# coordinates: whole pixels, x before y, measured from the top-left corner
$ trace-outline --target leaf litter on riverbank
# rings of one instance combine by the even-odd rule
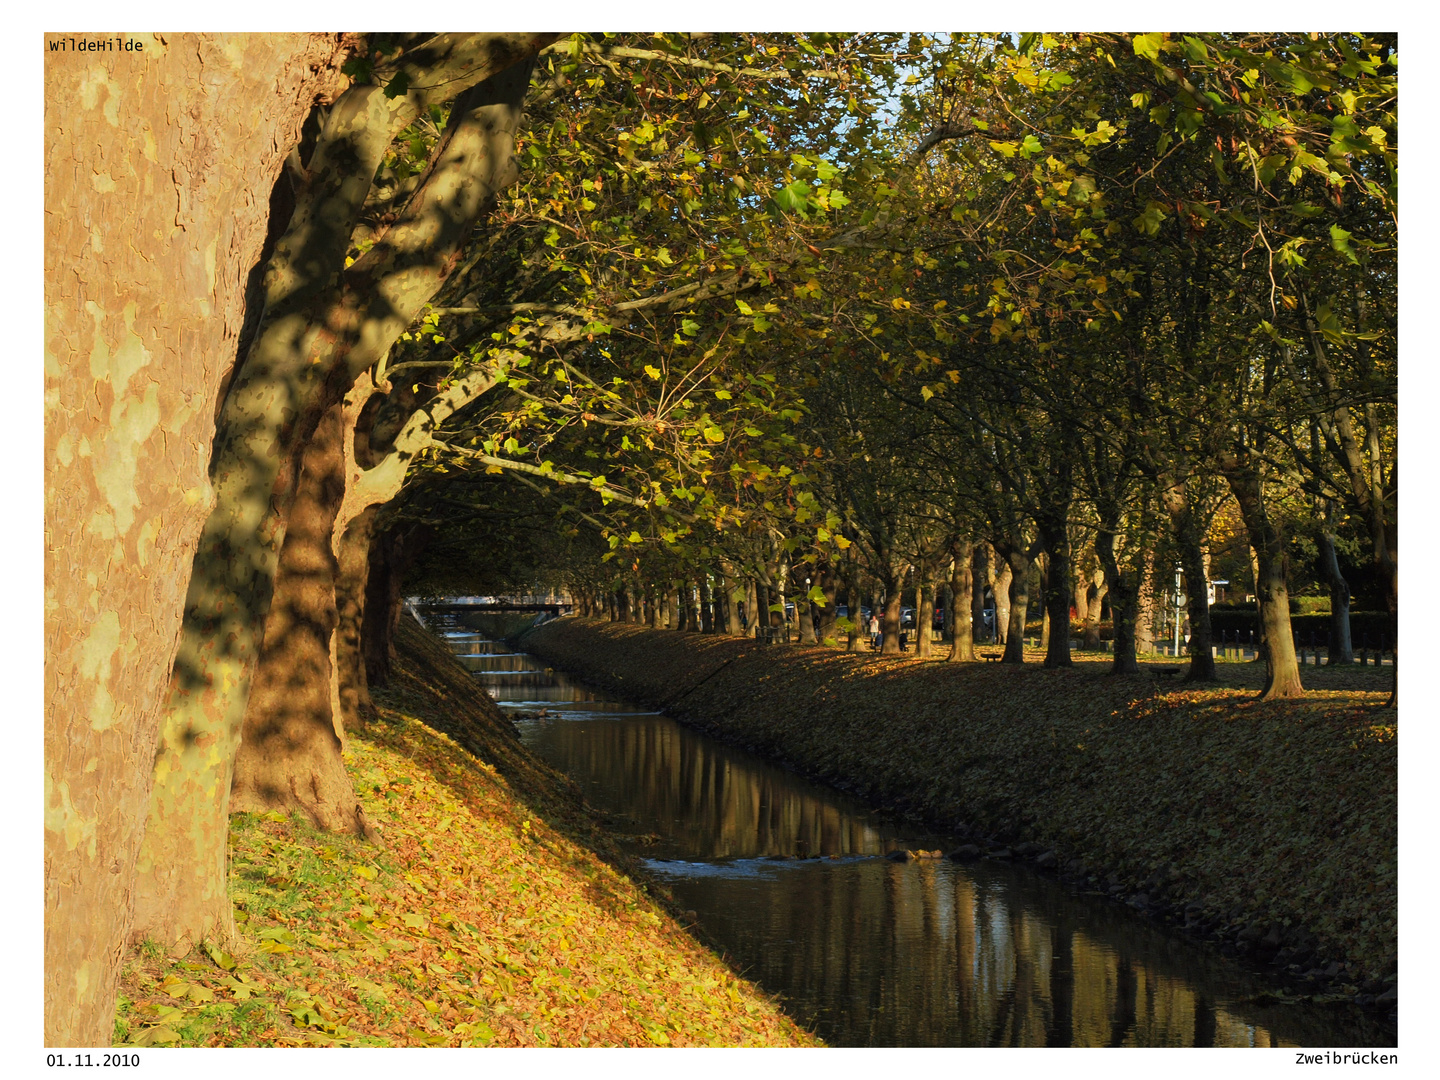
[[[816,1041],[786,1018],[768,998],[693,940],[646,891],[576,838],[594,830],[571,793],[494,724],[498,711],[467,717],[438,695],[456,678],[436,652],[407,629],[409,647],[389,697],[378,694],[379,716],[351,738],[345,757],[367,818],[379,828],[379,844],[318,832],[299,816],[244,814],[232,817],[230,876],[239,937],[226,949],[209,943],[177,959],[143,943],[125,965],[115,1042],[132,1045],[249,1046],[487,1046],[814,1045]],[[418,719],[423,709],[428,720],[495,750],[505,769],[478,758]],[[474,684],[456,664],[459,693]]]
[[[1397,940],[1397,712],[1386,706],[1393,672],[1375,668],[1305,668],[1305,699],[1257,702],[1263,664],[1221,663],[1219,683],[1201,688],[1156,675],[1163,662],[1136,676],[1108,677],[1109,657],[1080,657],[1071,669],[1046,670],[1032,649],[1023,667],[846,653],[833,649],[757,645],[749,641],[566,618],[544,625],[526,637],[524,646],[569,669],[864,797],[949,827],[961,826],[1053,847],[1060,865],[1081,861],[1096,871],[1093,885],[1178,908],[1198,903],[1197,917],[1231,943],[1246,928],[1276,924],[1288,941],[1315,935],[1314,951],[1349,961],[1339,985],[1361,984],[1395,974]]]

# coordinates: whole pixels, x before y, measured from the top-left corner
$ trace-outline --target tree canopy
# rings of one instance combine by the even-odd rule
[[[126,724],[135,748],[127,789],[149,797],[148,817],[114,823],[115,866],[135,904],[107,933],[182,942],[232,933],[223,882],[227,812],[271,806],[302,810],[320,827],[367,834],[340,757],[346,726],[365,722],[368,684],[381,681],[404,594],[564,588],[595,613],[717,633],[769,633],[795,605],[802,640],[859,648],[861,609],[883,611],[883,651],[897,651],[906,596],[927,617],[945,595],[957,662],[992,625],[1007,662],[1023,663],[1031,587],[1042,602],[1049,667],[1070,664],[1072,611],[1088,642],[1109,610],[1116,673],[1133,671],[1175,566],[1186,579],[1192,680],[1212,679],[1211,562],[1228,557],[1255,598],[1269,698],[1303,694],[1290,619],[1292,589],[1327,589],[1338,619],[1362,577],[1394,615],[1397,598],[1397,59],[1395,35],[1350,33],[682,34],[354,34],[331,44],[346,57],[332,94],[318,91],[275,182],[230,361],[213,364],[214,435],[204,450],[214,502],[193,537],[172,671]]]

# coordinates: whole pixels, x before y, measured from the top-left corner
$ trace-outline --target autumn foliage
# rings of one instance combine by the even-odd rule
[[[382,835],[378,846],[313,830],[299,814],[240,814],[231,819],[230,888],[240,932],[239,947],[202,946],[183,958],[165,958],[155,946],[141,945],[125,967],[115,1041],[135,1045],[564,1046],[809,1045],[815,1042],[779,1012],[774,1003],[691,938],[656,897],[630,878],[566,781],[524,751],[495,707],[439,643],[407,621],[399,638],[402,655],[394,688],[378,697],[379,716],[351,738],[345,760],[366,815]]]

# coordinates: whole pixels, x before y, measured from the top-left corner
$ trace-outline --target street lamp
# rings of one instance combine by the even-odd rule
[[[1175,607],[1174,640],[1174,656],[1179,657],[1180,651],[1182,604],[1183,599],[1181,591],[1182,585],[1182,570],[1178,565],[1175,572],[1175,589],[1174,593]]]

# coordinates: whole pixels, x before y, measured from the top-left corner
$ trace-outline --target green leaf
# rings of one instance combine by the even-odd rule
[[[386,85],[384,89],[384,96],[388,99],[392,99],[408,93],[410,86],[409,75],[403,71],[396,74]]]
[[[180,1035],[167,1026],[162,1025],[145,1029],[132,1038],[129,1045],[143,1046],[164,1045],[180,1042]]]
[[[1161,33],[1137,34],[1132,42],[1135,55],[1158,61],[1160,49],[1165,36]]]
[[[373,66],[370,61],[362,57],[351,57],[342,67],[342,73],[348,76],[360,84],[368,84],[373,72]]]
[[[773,198],[782,211],[798,214],[802,217],[808,217],[808,207],[812,188],[808,182],[801,180],[797,180],[778,191]]]
[[[1350,243],[1351,233],[1337,225],[1332,224],[1329,229],[1334,249],[1342,254],[1352,263],[1358,265],[1358,259]]]
[[[226,971],[233,971],[238,965],[233,957],[208,941],[202,944],[203,950],[217,966]]]

